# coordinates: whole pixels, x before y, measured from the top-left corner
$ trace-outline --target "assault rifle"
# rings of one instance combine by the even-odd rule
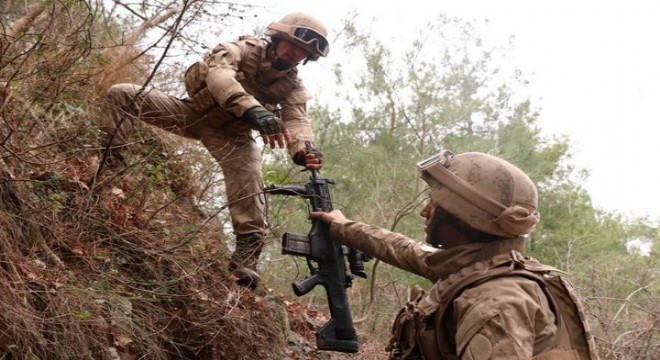
[[[346,288],[351,287],[354,276],[367,278],[363,261],[368,260],[361,252],[347,248],[330,238],[329,231],[329,225],[317,219],[313,219],[309,234],[284,233],[282,237],[282,254],[306,257],[310,275],[303,279],[294,281],[291,285],[296,296],[303,296],[309,292],[318,285],[322,285],[325,289],[331,317],[316,333],[316,340],[318,349],[351,353],[358,352],[358,342],[346,293]],[[303,186],[287,185],[269,185],[263,190],[268,194],[299,196],[309,201],[312,211],[318,211],[329,212],[333,210],[329,187],[334,181],[320,177],[317,170],[311,170],[310,182]],[[350,274],[346,270],[344,257],[348,259]]]

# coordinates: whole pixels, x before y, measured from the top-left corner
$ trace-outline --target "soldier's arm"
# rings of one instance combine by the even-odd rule
[[[292,156],[299,151],[305,149],[305,142],[314,142],[314,135],[307,112],[307,102],[312,98],[300,80],[297,87],[281,102],[281,117],[293,140],[288,145],[289,152]]]
[[[220,106],[225,110],[233,114],[237,117],[240,117],[249,109],[260,104],[253,96],[246,92],[242,85],[237,80],[237,75],[241,58],[240,43],[225,43],[217,46],[207,60],[209,67],[209,71],[206,80],[208,89]]]
[[[418,242],[403,235],[378,227],[346,219],[335,219],[331,224],[330,229],[331,237],[349,247],[363,252],[389,264],[434,281],[436,277],[426,264],[424,259],[438,250],[428,245]]]

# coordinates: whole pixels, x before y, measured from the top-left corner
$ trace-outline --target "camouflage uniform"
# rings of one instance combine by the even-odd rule
[[[237,271],[238,283],[254,288],[258,282],[257,263],[264,244],[264,235],[267,227],[261,168],[262,162],[260,150],[252,136],[252,130],[247,123],[240,121],[241,116],[250,108],[259,105],[279,115],[292,140],[287,146],[291,156],[304,149],[307,141],[312,147],[313,134],[306,111],[306,102],[311,98],[298,76],[296,67],[281,71],[271,68],[269,44],[265,40],[252,37],[244,37],[235,42],[218,45],[206,58],[193,66],[186,72],[186,88],[190,98],[180,99],[157,90],[140,90],[139,86],[131,84],[116,84],[109,89],[101,130],[114,135],[113,145],[127,143],[135,118],[176,134],[200,141],[220,165],[224,176],[225,188],[233,229],[236,236],[236,249],[229,265],[230,271]]]
[[[105,131],[110,134],[120,124],[115,143],[125,143],[132,127],[132,120],[137,119],[182,136],[201,141],[220,165],[224,174],[227,198],[230,203],[238,201],[229,207],[235,234],[264,233],[266,226],[263,195],[258,194],[262,191],[261,157],[260,150],[252,136],[250,127],[237,119],[248,109],[256,105],[262,105],[272,111],[279,105],[281,118],[295,140],[288,145],[291,156],[305,147],[304,141],[313,141],[313,134],[306,112],[306,102],[310,97],[298,76],[296,68],[280,71],[273,69],[266,54],[267,42],[263,40],[249,37],[235,42],[218,45],[204,62],[196,64],[204,70],[195,69],[190,70],[198,79],[186,80],[188,89],[200,86],[188,84],[196,80],[202,86],[190,98],[180,99],[156,90],[139,91],[141,87],[131,84],[116,84],[109,89],[106,116],[103,125]]]
[[[505,239],[488,243],[474,243],[442,250],[412,240],[400,234],[366,224],[345,219],[337,219],[330,224],[331,237],[350,247],[371,255],[387,263],[426,278],[435,284],[428,294],[420,293],[414,296],[398,316],[393,329],[393,337],[389,347],[390,359],[595,359],[593,342],[576,297],[566,292],[562,298],[577,307],[569,310],[549,302],[544,285],[522,271],[495,277],[486,281],[476,281],[473,275],[483,276],[490,271],[487,264],[497,262],[499,266],[512,264],[511,253],[528,263],[525,267],[546,275],[552,268],[522,257],[524,238]],[[563,320],[561,327],[552,308],[561,308]],[[471,280],[459,285],[461,279],[471,276]],[[459,288],[448,291],[454,284]]]

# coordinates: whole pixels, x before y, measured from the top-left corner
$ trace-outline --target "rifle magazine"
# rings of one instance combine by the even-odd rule
[[[281,243],[282,247],[282,254],[286,255],[290,255],[301,256],[307,257],[311,255],[311,249],[310,240],[309,236],[304,234],[290,233],[284,233],[282,237]]]

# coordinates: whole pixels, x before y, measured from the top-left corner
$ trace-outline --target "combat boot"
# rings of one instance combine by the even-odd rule
[[[101,135],[101,144],[99,156],[99,160],[104,161],[104,165],[112,169],[122,169],[126,168],[127,164],[122,152],[126,146],[124,142],[120,141],[119,138],[111,133],[106,133],[104,129]]]
[[[257,271],[257,264],[264,245],[264,239],[262,234],[258,233],[252,233],[248,234],[241,234],[236,236],[236,249],[231,258],[229,264],[229,270],[236,279],[238,285],[254,290],[260,281],[260,277]]]

